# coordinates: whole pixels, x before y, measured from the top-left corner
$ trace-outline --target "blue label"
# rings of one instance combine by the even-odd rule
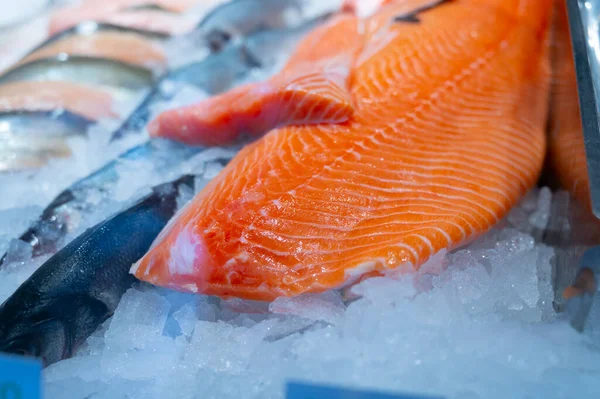
[[[40,399],[41,395],[41,373],[42,367],[41,362],[29,358],[0,354],[0,399]]]
[[[299,382],[288,382],[286,389],[286,399],[444,399],[441,397],[426,396],[413,394],[397,394],[369,391],[361,391],[329,386],[321,386],[301,383]]]

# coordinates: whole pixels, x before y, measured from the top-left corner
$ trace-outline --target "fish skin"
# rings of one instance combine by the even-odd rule
[[[19,240],[31,245],[33,257],[56,252],[59,248],[62,239],[69,233],[76,229],[80,225],[71,223],[74,214],[86,214],[92,212],[96,205],[98,197],[109,199],[119,180],[119,171],[136,161],[144,160],[152,163],[154,167],[160,170],[167,170],[182,159],[188,158],[202,150],[200,149],[163,141],[150,141],[134,147],[121,154],[114,160],[108,163],[89,175],[77,181],[57,195],[45,209],[36,221],[23,233],[19,236]],[[7,253],[0,258],[0,267],[4,265]]]
[[[389,23],[420,2],[401,2],[384,7],[363,24],[366,40],[351,75],[351,89],[356,111],[347,123],[311,126],[289,126],[272,131],[246,148],[182,210],[162,233],[145,256],[133,266],[131,272],[142,281],[187,292],[193,283],[199,294],[265,300],[344,287],[360,279],[388,273],[412,273],[437,252],[457,248],[487,232],[535,185],[542,167],[546,147],[545,134],[550,80],[549,49],[552,0],[455,0],[419,14],[420,23]],[[192,257],[177,257],[178,253],[194,253]]]
[[[293,9],[299,12],[302,11],[303,0],[233,0],[216,7],[203,18],[189,35],[207,43],[211,51],[219,51],[228,41],[238,41],[247,36],[262,30],[267,30],[289,28],[289,24],[286,20],[286,13]]]
[[[92,0],[74,6],[61,8],[51,16],[49,30],[49,34],[52,35],[70,28],[81,22],[89,20],[99,20],[129,9],[139,8],[144,5],[155,5],[164,10],[176,13],[181,13],[189,10],[201,2],[196,0],[183,0],[178,2],[170,1],[126,0],[128,1],[119,0],[103,1],[100,3],[96,1]],[[207,7],[213,7],[223,1],[219,0],[214,0],[207,3]]]
[[[48,260],[0,306],[0,351],[10,353],[41,358],[45,366],[72,356],[92,333],[113,314],[122,296],[136,280],[128,272],[130,264],[143,255],[157,235],[175,213],[177,206],[178,189],[183,185],[193,188],[194,176],[186,175],[176,180],[153,188],[153,192],[109,219],[87,230]]]
[[[153,41],[160,41],[160,39],[165,39],[169,37],[161,33],[141,30],[134,27],[121,26],[107,22],[84,21],[68,29],[64,30],[49,37],[27,52],[26,57],[44,48],[64,39],[72,36],[85,35],[101,32],[116,32],[136,34]]]
[[[42,82],[53,81],[70,82],[99,89],[112,95],[114,101],[128,102],[138,98],[143,98],[144,93],[156,84],[155,74],[148,68],[122,63],[114,60],[76,55],[69,56],[63,55],[34,60],[22,65],[11,68],[0,75],[0,85],[21,81]]]
[[[167,36],[176,36],[185,34],[192,30],[195,25],[194,21],[184,17],[184,16],[160,10],[149,10],[123,10],[99,19],[99,21],[116,25]]]
[[[76,55],[109,59],[158,71],[163,71],[166,67],[167,61],[163,50],[156,44],[136,33],[122,30],[112,31],[105,29],[89,34],[68,36],[47,44],[41,48],[22,59],[17,65],[21,65],[34,60],[51,57],[61,54]]]
[[[65,141],[69,136],[83,135],[94,121],[68,111],[26,111],[21,110],[17,111],[8,111],[0,112],[0,122],[4,126],[0,134],[0,173],[3,172],[36,168],[46,164],[49,158],[71,156],[71,150]]]
[[[123,153],[91,174],[82,178],[58,194],[26,231],[19,236],[20,240],[31,245],[33,257],[55,252],[62,239],[76,227],[70,225],[69,220],[72,213],[86,213],[92,210],[97,197],[108,198],[114,191],[119,179],[118,168],[125,168],[134,160],[147,160],[160,170],[172,167],[174,162],[179,162],[198,153],[201,149],[182,145],[160,139],[152,139]],[[283,51],[291,51],[295,43],[316,25],[322,22],[322,18],[315,18],[300,26],[289,29],[264,31],[249,36],[244,43],[232,43],[219,53],[212,54],[204,60],[187,66],[186,74],[174,76],[176,81],[185,82],[189,72],[205,77],[191,82],[198,84],[219,81],[218,87],[226,89],[228,84],[233,85],[237,80],[246,79],[252,69],[247,63],[246,50],[263,56],[263,67],[270,67],[276,59],[272,54],[279,54]],[[148,97],[112,136],[119,138],[140,130],[150,117],[149,107],[153,103],[167,99],[156,88],[155,97]],[[7,254],[0,256],[0,268],[4,267]]]

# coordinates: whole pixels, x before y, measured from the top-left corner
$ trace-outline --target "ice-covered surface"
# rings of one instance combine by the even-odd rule
[[[596,398],[600,393],[600,354],[597,338],[576,333],[553,309],[554,249],[534,239],[536,229],[545,227],[553,197],[547,189],[532,193],[495,229],[466,248],[446,255],[442,260],[443,272],[439,275],[420,275],[401,279],[381,278],[370,279],[352,288],[352,293],[362,296],[348,303],[336,292],[277,300],[270,304],[238,300],[222,301],[209,297],[182,294],[141,284],[126,293],[115,314],[75,357],[52,366],[45,371],[48,397],[82,398],[92,394],[94,398],[136,397],[189,398],[283,398],[285,380],[295,379],[404,392],[442,394],[449,398]]]
[[[114,316],[92,335],[74,358],[57,363],[44,371],[46,398],[282,398],[286,379],[305,380],[403,392],[442,394],[449,398],[600,398],[600,338],[594,334],[578,335],[555,311],[553,280],[564,283],[574,274],[574,259],[592,239],[591,235],[573,239],[571,225],[566,221],[569,205],[564,195],[544,189],[530,193],[495,230],[465,249],[441,256],[442,274],[405,277],[401,280],[382,278],[368,280],[352,288],[353,301],[344,301],[348,293],[333,292],[265,303],[238,300],[222,301],[209,297],[190,295],[139,284],[125,294]],[[73,138],[70,142],[75,155],[72,159],[55,160],[37,173],[0,175],[0,187],[11,187],[0,196],[0,252],[10,247],[7,270],[0,271],[0,302],[7,298],[47,257],[31,260],[28,252],[15,238],[52,198],[76,179],[82,178],[126,149],[147,139],[146,132],[109,144],[112,126],[99,125],[90,130],[88,138]],[[76,233],[111,214],[140,192],[177,174],[192,171],[210,180],[221,169],[215,159],[227,154],[216,148],[184,163],[175,171],[154,172],[151,165],[141,162],[133,168],[122,168],[116,192],[110,204],[99,204],[96,212]],[[171,103],[155,105],[153,113],[204,98],[205,94],[190,88],[181,92]],[[571,239],[576,245],[564,245]]]
[[[13,2],[7,1],[2,3],[2,11],[0,14],[0,28],[20,22],[34,14],[39,12],[48,4],[50,0],[24,0],[17,2]]]

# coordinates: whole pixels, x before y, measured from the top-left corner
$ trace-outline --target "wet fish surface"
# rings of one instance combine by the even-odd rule
[[[119,177],[119,167],[128,163],[143,160],[150,162],[156,170],[165,170],[182,158],[193,154],[200,150],[196,148],[158,140],[139,145],[121,154],[116,160],[112,161],[92,174],[76,182],[57,196],[44,210],[37,221],[24,233],[18,239],[31,245],[33,257],[57,251],[62,238],[79,226],[73,222],[78,220],[78,215],[93,212],[96,206],[99,198],[108,199]],[[4,264],[7,254],[5,253],[0,260],[0,265]]]
[[[54,252],[64,237],[77,226],[71,225],[72,214],[84,214],[92,211],[98,198],[109,198],[119,179],[118,168],[126,168],[131,161],[142,160],[149,161],[157,171],[167,170],[176,164],[198,153],[199,148],[158,139],[137,146],[125,152],[90,175],[82,178],[60,193],[44,210],[40,217],[18,238],[32,246],[33,257]],[[248,65],[244,49],[248,49],[265,57],[260,67],[267,68],[271,67],[277,58],[272,55],[286,50],[291,51],[294,44],[316,25],[320,23],[321,19],[309,21],[303,26],[289,30],[277,30],[260,32],[251,36],[243,43],[233,43],[221,52],[210,55],[205,60],[185,68],[186,73],[193,71],[203,79],[196,78],[192,83],[200,86],[205,82],[209,83],[207,92],[227,88],[238,80],[247,79],[255,65]],[[118,138],[141,130],[150,117],[150,106],[156,102],[170,98],[173,94],[166,94],[156,88],[154,94],[145,101],[114,134]],[[176,82],[182,83],[186,79],[181,75],[175,75]],[[0,257],[0,267],[4,265],[7,253]]]
[[[132,65],[136,65],[158,71],[165,70],[167,62],[163,51],[157,43],[153,43],[136,32],[128,32],[123,29],[109,30],[105,25],[103,29],[89,33],[65,36],[59,39],[55,39],[23,58],[19,64],[24,64],[34,60],[53,57],[63,53],[69,56],[77,55],[114,60]]]
[[[110,94],[100,90],[70,82],[52,81],[37,82],[27,81],[17,81],[0,85],[0,112],[25,110],[38,111],[67,110],[93,120],[108,118],[118,118],[118,114],[113,109],[114,103]]]
[[[51,81],[62,81],[80,84],[103,90],[111,94],[116,101],[130,101],[141,96],[155,84],[155,77],[152,71],[146,68],[131,65],[112,60],[92,57],[78,56],[59,56],[35,60],[7,71],[0,75],[0,85],[20,81],[32,81],[36,82]]]
[[[156,236],[176,211],[179,190],[183,185],[193,189],[194,176],[186,175],[176,180],[153,188],[153,192],[140,200],[135,204],[83,233],[47,261],[0,306],[0,351],[41,358],[46,366],[73,355],[82,343],[106,320],[112,315],[124,293],[136,281],[128,273],[130,264],[144,254]]]
[[[205,90],[208,94],[213,95],[227,90],[231,85],[231,81],[240,80],[243,74],[247,72],[249,68],[271,68],[282,60],[282,53],[291,52],[302,37],[324,22],[330,17],[328,13],[307,21],[297,27],[259,31],[251,35],[241,42],[232,43],[230,49],[225,51],[235,51],[235,61],[226,68],[221,67],[225,57],[231,57],[231,55],[213,55],[202,61],[201,68],[211,73],[200,73],[197,63],[191,63],[177,68],[169,73],[169,79],[178,82],[188,83]]]
[[[70,156],[71,151],[69,146],[65,143],[65,139],[72,136],[83,135],[95,121],[70,112],[62,110],[63,111],[22,111],[0,112],[0,172],[37,168],[44,165],[49,158]]]
[[[206,3],[206,7],[210,8],[221,2],[221,0],[216,0],[208,2],[203,2],[199,0],[164,1],[143,1],[139,0],[123,1],[119,0],[105,1],[99,2],[92,0],[70,7],[66,7],[55,12],[51,19],[49,31],[52,35],[70,28],[81,22],[90,20],[99,21],[126,10],[145,9],[159,9],[175,13],[180,13],[188,11],[194,7]]]
[[[88,21],[83,21],[77,25],[55,34],[48,38],[28,52],[27,55],[28,56],[40,50],[67,38],[75,36],[85,36],[102,32],[127,33],[137,34],[137,35],[151,39],[157,39],[159,42],[167,36],[159,33],[149,32],[132,27],[122,26],[106,22]]]
[[[393,1],[364,21],[342,12],[329,25],[331,31],[324,37],[331,47],[315,46],[314,53],[322,54],[319,73],[308,62],[305,76],[299,74],[294,82],[312,90],[297,88],[298,96],[283,97],[308,121],[297,124],[293,113],[278,121],[265,112],[260,121],[264,130],[275,128],[244,149],[173,220],[131,272],[142,281],[185,292],[266,301],[281,297],[346,288],[369,277],[416,272],[434,255],[462,247],[491,229],[535,186],[542,169],[546,147],[546,126],[550,80],[550,31],[553,0],[458,0],[450,1]],[[310,34],[291,58],[307,51],[298,61],[307,60],[312,38]],[[350,38],[349,54],[339,51],[338,42]],[[342,115],[342,122],[310,124],[314,119],[333,120]],[[325,62],[328,50],[333,54],[329,70]],[[268,105],[269,97],[255,100]],[[225,127],[234,120],[223,119]]]
[[[213,51],[219,50],[227,43],[232,40],[238,40],[261,30],[278,29],[290,27],[289,16],[290,11],[295,11],[299,14],[302,10],[302,0],[233,0],[215,8],[203,18],[191,34],[206,42]]]
[[[100,19],[102,21],[119,26],[135,29],[151,35],[160,36],[164,38],[175,36],[182,35],[191,31],[195,25],[195,21],[187,16],[181,15],[158,9],[137,9],[133,10],[123,10],[119,12]]]

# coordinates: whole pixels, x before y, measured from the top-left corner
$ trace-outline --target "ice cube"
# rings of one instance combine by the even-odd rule
[[[116,168],[119,178],[115,186],[112,198],[117,201],[129,201],[135,194],[140,193],[141,189],[149,193],[152,186],[161,183],[156,180],[153,166],[150,160],[137,159],[135,160],[121,160],[118,164]]]
[[[542,231],[548,226],[550,215],[552,200],[552,194],[549,188],[544,187],[539,190],[537,206],[534,211],[529,218],[529,222],[531,226],[538,229]]]
[[[452,284],[457,293],[461,303],[464,305],[474,303],[472,304],[477,304],[482,298],[491,284],[492,280],[487,270],[483,266],[478,264],[462,270],[457,270],[452,273]]]
[[[160,370],[166,370],[175,367],[181,355],[181,351],[186,344],[171,337],[153,335],[148,337],[143,337],[143,346],[131,347],[124,349],[118,350],[107,342],[107,346],[105,350],[102,354],[100,363],[102,372],[110,376],[117,376],[131,380],[146,380],[154,378],[159,374]]]
[[[189,303],[183,305],[179,310],[173,313],[173,317],[178,323],[182,333],[187,336],[190,336],[194,329],[195,325],[198,320],[193,304]]]
[[[361,296],[370,301],[375,305],[392,304],[401,299],[414,296],[417,292],[412,277],[405,277],[397,279],[393,279],[388,277],[374,277],[363,281],[350,289],[354,295]]]
[[[18,239],[14,239],[10,241],[10,242],[5,261],[6,264],[17,263],[22,263],[28,261],[32,256],[32,249],[31,245],[25,242]]]
[[[542,321],[552,321],[556,315],[553,304],[554,298],[554,290],[553,283],[555,280],[556,273],[553,261],[555,256],[555,251],[550,247],[543,245],[538,245],[537,270],[537,274],[539,298],[537,305],[540,309],[542,313]]]
[[[46,382],[50,383],[62,381],[68,381],[74,379],[91,382],[97,379],[100,359],[100,355],[93,355],[89,356],[77,356],[51,365],[44,370],[44,378]]]
[[[123,296],[110,323],[109,329],[106,334],[106,343],[112,350],[117,351],[125,349],[143,349],[146,344],[162,334],[169,312],[171,306],[169,301],[152,290],[142,291],[135,288],[130,288]]]
[[[232,317],[235,317],[234,313],[262,314],[269,312],[269,303],[249,300],[245,300],[238,298],[230,298],[221,302],[222,309],[223,309],[232,313]]]
[[[287,314],[291,314],[312,320],[321,320],[330,322],[334,322],[342,316],[344,308],[339,292],[334,291],[330,291],[322,294],[307,294],[291,298],[283,297],[278,298],[269,305],[269,310],[274,313]]]

